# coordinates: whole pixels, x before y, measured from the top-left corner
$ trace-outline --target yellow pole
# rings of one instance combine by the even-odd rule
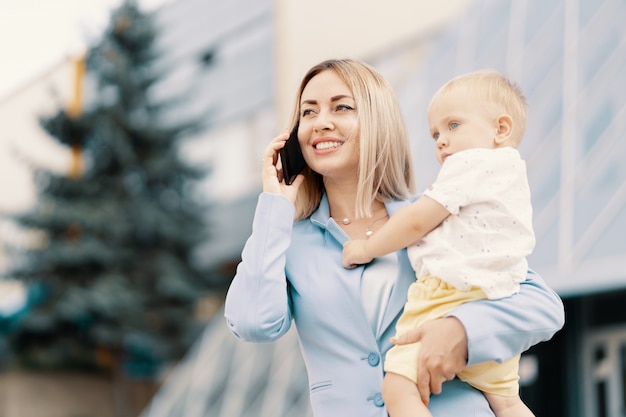
[[[74,59],[74,71],[72,96],[66,111],[68,116],[72,118],[78,117],[82,111],[83,99],[83,85],[85,70],[85,54],[83,53]],[[72,159],[69,174],[70,178],[77,178],[83,173],[83,167],[81,155],[81,150],[78,145],[72,145],[71,149]]]

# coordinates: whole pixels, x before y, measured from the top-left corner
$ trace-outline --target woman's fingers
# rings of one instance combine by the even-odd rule
[[[289,136],[289,130],[284,130],[281,134],[275,137],[266,148],[263,155],[262,166],[262,171],[263,191],[283,195],[290,199],[294,204],[296,198],[297,192],[304,179],[303,175],[299,174],[291,185],[285,185],[281,163],[279,156],[279,152],[284,146]]]
[[[263,163],[265,164],[269,163],[274,166],[277,164],[279,151],[284,145],[289,136],[287,131],[283,131],[281,134],[274,138],[266,148],[263,155]]]
[[[429,321],[417,328],[391,339],[393,343],[400,345],[420,342],[418,362],[418,390],[423,401],[427,401],[431,393],[436,394],[441,393],[443,381],[452,379],[465,367],[467,360],[467,338],[464,327],[460,321],[454,317],[448,317]]]

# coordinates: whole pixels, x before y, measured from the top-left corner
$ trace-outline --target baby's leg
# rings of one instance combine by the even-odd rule
[[[531,410],[525,405],[519,396],[502,396],[488,393],[484,393],[496,417],[535,417]]]
[[[417,386],[414,382],[407,378],[398,374],[388,372],[384,377],[382,389],[382,394],[390,417],[433,417],[422,401]]]

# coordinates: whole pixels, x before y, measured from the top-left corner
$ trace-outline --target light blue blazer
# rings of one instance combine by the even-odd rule
[[[363,267],[348,270],[342,267],[342,245],[349,238],[329,215],[328,202],[324,196],[317,211],[309,219],[293,222],[294,208],[288,198],[263,192],[259,197],[251,234],[242,253],[242,259],[226,296],[225,316],[228,327],[237,338],[251,342],[271,342],[284,335],[295,321],[308,374],[312,409],[316,417],[388,417],[381,394],[384,355],[391,346],[389,339],[394,333],[395,324],[403,308],[408,288],[415,278],[405,250],[397,251],[399,273],[380,327],[373,334],[361,302],[360,283]],[[469,364],[492,360],[504,360],[524,351],[533,345],[551,338],[564,324],[564,311],[561,299],[535,274],[530,271],[520,293],[504,300],[472,302],[457,308],[451,314],[460,319],[466,328],[469,342]],[[483,395],[459,380],[444,383],[442,394],[431,397],[429,408],[435,417],[493,416]],[[399,201],[386,204],[390,215],[411,201]]]

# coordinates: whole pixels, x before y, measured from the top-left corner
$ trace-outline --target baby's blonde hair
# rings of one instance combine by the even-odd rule
[[[521,89],[518,85],[495,70],[480,70],[455,77],[442,86],[435,94],[431,100],[429,108],[441,97],[459,87],[467,88],[471,94],[475,94],[477,99],[484,103],[493,105],[495,111],[508,114],[512,118],[513,124],[513,130],[512,139],[516,146],[521,142],[525,132],[526,127],[527,115],[526,111],[527,103],[526,99]]]

